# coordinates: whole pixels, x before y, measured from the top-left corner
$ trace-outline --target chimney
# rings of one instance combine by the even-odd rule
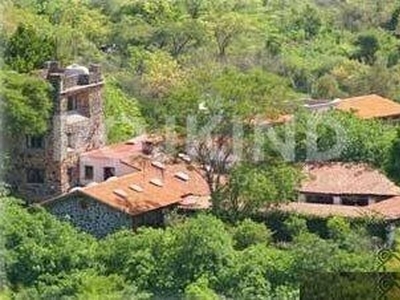
[[[59,73],[60,71],[60,66],[58,61],[47,61],[45,64],[45,69],[48,69],[48,72],[49,74],[54,73]]]
[[[101,82],[102,80],[101,66],[98,64],[90,64],[89,67],[89,83],[94,83]]]
[[[98,64],[90,64],[89,67],[89,72],[92,73],[100,74],[101,72],[101,66]]]
[[[142,142],[142,150],[143,154],[147,155],[151,155],[153,152],[154,147],[152,142],[150,140],[146,140]]]

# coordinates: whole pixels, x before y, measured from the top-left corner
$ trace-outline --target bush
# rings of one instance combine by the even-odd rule
[[[261,223],[257,223],[249,219],[245,219],[245,220],[239,223],[234,230],[233,237],[235,244],[235,249],[242,250],[252,245],[262,243],[269,244],[272,239],[272,233],[265,225]]]

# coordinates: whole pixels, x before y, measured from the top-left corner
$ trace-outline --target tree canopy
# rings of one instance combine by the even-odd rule
[[[51,114],[53,105],[51,95],[51,86],[45,81],[35,76],[23,74],[19,74],[13,71],[2,71],[0,75],[0,79],[2,83],[1,95],[1,110],[3,117],[3,124],[2,122],[3,133],[10,135],[18,133],[23,133],[31,135],[39,135],[44,133],[48,128],[48,124]]]
[[[334,112],[314,114],[301,111],[299,105],[304,98],[333,99],[375,93],[400,102],[400,6],[398,1],[386,0],[323,1],[319,0],[230,0],[73,0],[5,0],[0,4],[2,13],[0,43],[2,49],[1,96],[2,129],[6,136],[46,134],[53,106],[50,85],[36,76],[36,72],[49,60],[59,60],[62,65],[100,63],[106,79],[104,99],[108,143],[124,141],[145,130],[160,133],[175,131],[182,137],[192,137],[197,143],[197,162],[204,167],[206,180],[212,191],[214,209],[211,213],[179,218],[164,228],[141,228],[136,232],[119,232],[102,240],[96,240],[55,219],[41,209],[22,207],[14,198],[7,198],[2,185],[0,234],[5,248],[0,249],[5,267],[0,269],[0,280],[7,282],[4,297],[20,299],[34,298],[55,299],[161,299],[169,297],[180,299],[297,299],[302,276],[308,272],[374,271],[375,261],[372,237],[362,228],[339,218],[326,221],[326,236],[310,231],[308,219],[291,217],[282,225],[288,240],[279,240],[279,234],[254,216],[260,209],[295,199],[297,186],[302,178],[297,164],[314,160],[335,160],[367,163],[381,170],[398,183],[400,166],[398,126],[373,120],[360,120],[350,113]],[[261,137],[253,128],[256,121],[273,119],[284,114],[294,114],[294,128],[290,124],[273,127]],[[236,163],[234,141],[236,131],[242,131],[243,160]],[[252,161],[253,143],[258,143],[260,160]],[[214,145],[208,145],[207,133],[212,134]]]
[[[224,223],[215,216],[202,214],[181,221],[164,229],[140,228],[137,232],[123,231],[111,235],[102,240],[96,240],[86,234],[77,231],[68,224],[57,220],[42,209],[32,208],[28,211],[16,199],[2,197],[1,236],[4,247],[2,254],[4,269],[3,281],[7,288],[2,294],[19,298],[37,296],[43,299],[70,297],[74,299],[85,299],[95,297],[107,297],[111,299],[147,299],[172,297],[180,299],[218,299],[222,298],[247,299],[285,298],[298,296],[301,274],[311,270],[340,272],[348,270],[373,271],[375,264],[374,252],[371,247],[371,237],[366,232],[342,219],[332,219],[328,222],[329,238],[323,238],[314,233],[310,233],[306,227],[300,230],[290,230],[294,240],[285,247],[272,237],[270,229],[263,224],[248,220],[235,224]],[[291,221],[287,224],[300,223]]]

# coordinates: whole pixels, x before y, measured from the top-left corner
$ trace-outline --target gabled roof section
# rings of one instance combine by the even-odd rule
[[[396,220],[400,220],[400,197],[396,196],[379,202],[377,203],[365,206],[353,206],[343,205],[323,204],[299,202],[295,202],[279,205],[277,209],[284,212],[300,214],[301,215],[311,216],[325,218],[336,216],[351,218],[359,218],[368,217],[379,218],[390,221]]]
[[[294,213],[302,215],[319,217],[324,218],[332,217],[337,216],[348,218],[360,218],[375,215],[365,207],[349,206],[344,205],[322,204],[313,203],[297,202],[292,202],[278,206],[278,210],[290,213]]]
[[[389,99],[380,96],[375,94],[370,94],[372,95],[367,95],[349,98],[343,99],[337,104],[337,109],[344,111],[353,112],[359,117],[364,119],[379,118],[387,118],[396,116],[400,116],[400,104]]]
[[[370,167],[365,164],[331,162],[317,163],[307,164],[302,168],[308,178],[304,181],[299,190],[302,193],[329,194],[334,195],[367,195],[390,196],[395,196],[400,195],[400,188],[393,183],[383,174],[379,171]]]
[[[368,206],[368,209],[381,215],[385,217],[385,219],[390,220],[396,220],[400,219],[400,196],[396,196],[391,198]]]
[[[129,141],[121,143],[111,145],[103,147],[102,148],[86,152],[80,155],[82,158],[99,159],[110,158],[123,160],[133,156],[137,156],[142,154],[142,142],[146,141],[147,137],[146,135],[141,135]]]
[[[142,170],[123,176],[117,178],[111,181],[106,181],[93,186],[83,188],[74,192],[88,197],[131,215],[138,215],[146,212],[164,207],[181,202],[187,195],[202,196],[206,196],[210,195],[210,191],[206,182],[202,176],[201,171],[193,166],[182,163],[182,164],[165,165],[165,169],[160,170],[159,168],[153,166],[149,159]],[[188,181],[182,181],[174,175],[178,172],[186,172],[189,176]],[[45,205],[54,201],[61,201],[68,198],[68,195],[63,195],[50,201],[47,201],[41,204]],[[162,186],[154,184],[154,179],[162,183]]]

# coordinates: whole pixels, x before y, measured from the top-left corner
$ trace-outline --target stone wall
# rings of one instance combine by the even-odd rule
[[[44,149],[28,149],[26,145],[26,139],[25,135],[17,136],[13,137],[8,143],[10,149],[12,154],[11,161],[12,165],[10,170],[6,175],[6,179],[12,186],[17,194],[25,199],[29,203],[48,198],[49,196],[58,194],[61,189],[61,167],[59,163],[54,163],[53,158],[54,151],[53,146],[53,137],[51,132],[44,137]],[[30,168],[45,169],[45,182],[42,184],[27,183],[27,170]]]
[[[164,209],[155,210],[135,216],[132,216],[86,196],[76,192],[63,196],[58,199],[45,204],[45,208],[51,213],[61,220],[67,221],[79,229],[100,238],[122,229],[134,229],[141,226],[162,226],[164,223]]]
[[[42,149],[28,149],[26,145],[26,137],[23,133],[6,142],[12,147],[12,167],[7,179],[15,189],[17,193],[29,202],[44,200],[67,192],[79,183],[79,155],[86,151],[100,148],[104,146],[106,141],[106,131],[104,122],[103,101],[103,84],[100,67],[95,65],[89,68],[90,72],[89,76],[91,83],[86,85],[76,82],[77,85],[65,89],[64,85],[66,80],[62,69],[56,64],[50,63],[47,78],[54,88],[53,95],[53,115],[49,123],[49,130],[44,137],[46,146]],[[41,184],[32,184],[27,182],[27,170],[31,167],[45,169],[45,182]],[[78,97],[78,108],[76,112],[67,112],[67,103],[70,96]],[[73,135],[74,148],[68,148],[68,133]]]
[[[84,231],[97,237],[103,237],[106,235],[122,229],[132,229],[132,217],[129,215],[114,209],[90,198],[79,195],[67,195],[62,198],[51,202],[44,207],[61,220],[67,221],[76,227]]]

